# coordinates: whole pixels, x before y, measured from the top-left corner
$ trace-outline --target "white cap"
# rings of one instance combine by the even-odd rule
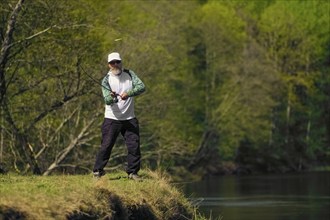
[[[108,63],[112,61],[113,60],[121,60],[120,54],[116,52],[112,52],[114,53],[110,53],[108,56]]]

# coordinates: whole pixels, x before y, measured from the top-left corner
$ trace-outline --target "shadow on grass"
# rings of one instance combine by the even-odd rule
[[[96,192],[96,200],[99,201],[100,205],[97,209],[96,206],[98,204],[87,204],[83,207],[89,207],[87,208],[81,208],[80,210],[76,210],[66,216],[68,220],[94,220],[98,219],[117,220],[136,220],[140,219],[149,220],[155,220],[157,219],[153,212],[151,207],[149,205],[145,204],[129,206],[124,206],[120,197],[113,193],[105,189],[98,189]]]
[[[1,206],[0,209],[0,219],[3,220],[13,220],[19,219],[23,220],[28,218],[27,217],[26,213],[20,211],[14,208],[9,207],[5,206]]]

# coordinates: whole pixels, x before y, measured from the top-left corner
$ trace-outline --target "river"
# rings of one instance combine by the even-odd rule
[[[201,181],[188,183],[184,184],[183,191],[191,200],[194,204],[198,205],[199,211],[207,217],[211,217],[211,219],[234,220],[330,220],[330,172],[309,172],[307,173],[266,175],[236,176],[226,176],[210,177]]]

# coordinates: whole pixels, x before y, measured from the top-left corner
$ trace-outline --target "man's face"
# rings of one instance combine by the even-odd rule
[[[122,69],[122,64],[120,60],[113,60],[109,62],[109,67],[112,73],[116,75],[120,74]]]

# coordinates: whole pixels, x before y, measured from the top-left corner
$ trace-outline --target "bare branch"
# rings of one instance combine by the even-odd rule
[[[55,25],[52,26],[47,28],[41,31],[30,36],[25,38],[25,39],[20,40],[9,45],[9,47],[11,47],[17,44],[19,44],[25,41],[31,40],[44,33],[45,33],[51,29],[57,26]]]
[[[80,144],[82,144],[81,140],[85,137],[93,123],[94,123],[100,114],[101,113],[97,113],[93,118],[94,119],[90,120],[88,124],[84,126],[78,136],[70,142],[70,143],[64,150],[60,152],[55,160],[48,168],[43,174],[44,176],[49,175],[52,171],[53,170],[58,167],[58,166],[67,156],[74,148]]]
[[[35,124],[45,117],[50,113],[61,107],[65,104],[71,100],[76,97],[76,94],[72,94],[74,95],[64,97],[62,100],[54,102],[49,109],[47,109],[39,114],[34,120],[33,119],[31,123],[28,127],[27,130],[31,129]]]
[[[61,124],[60,124],[52,135],[49,139],[48,143],[46,143],[40,151],[36,154],[36,158],[37,158],[48,148],[50,143],[52,143],[55,138],[55,137],[60,131],[63,127],[73,116],[77,111],[79,108],[79,107],[75,109],[68,117],[63,120]]]
[[[0,65],[2,66],[4,63],[9,53],[10,46],[13,39],[13,32],[15,28],[17,17],[20,11],[21,11],[22,5],[24,2],[24,0],[19,0],[16,5],[10,17],[10,20],[8,21],[6,33],[5,33],[3,42],[0,54]]]
[[[37,81],[32,85],[27,87],[21,87],[17,92],[10,96],[10,98],[12,98],[16,96],[20,95],[27,91],[28,91],[37,87],[43,82],[49,78],[49,76],[46,76],[42,78]]]
[[[61,29],[73,28],[82,27],[89,27],[88,25],[84,24],[73,24],[71,25],[64,26],[62,27],[57,25],[53,25],[32,35],[25,38],[16,42],[14,42],[8,45],[9,48],[13,46],[21,43],[27,41],[31,40],[45,33],[54,28]]]
[[[18,159],[16,158],[18,158],[16,153],[12,145],[10,143],[10,148],[13,156],[14,158],[14,167],[16,171],[16,172],[20,173],[21,172],[18,167],[17,164]]]
[[[7,62],[10,49],[10,45],[13,40],[13,34],[15,27],[18,15],[21,10],[24,0],[19,0],[16,5],[11,15],[7,25],[7,29],[5,34],[4,37],[0,53],[0,103],[2,103],[4,97],[6,92],[5,71],[5,67]]]

